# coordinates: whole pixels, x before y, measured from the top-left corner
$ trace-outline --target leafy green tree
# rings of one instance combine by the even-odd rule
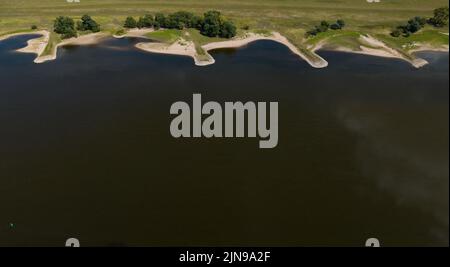
[[[222,20],[221,17],[221,13],[218,11],[209,11],[204,14],[204,19],[201,31],[202,34],[210,37],[214,37],[219,36],[221,29]]]
[[[220,33],[220,37],[225,38],[231,38],[235,36],[236,34],[236,27],[232,22],[228,21],[224,21],[221,27]]]
[[[135,28],[137,27],[137,23],[135,19],[132,17],[127,17],[124,24],[124,28]]]
[[[137,27],[140,28],[150,28],[154,26],[154,20],[153,16],[147,14],[146,16],[140,17],[137,23]]]
[[[449,21],[449,7],[442,7],[434,10],[434,17],[430,18],[429,21],[430,24],[436,27],[443,27],[447,25]]]
[[[160,27],[166,27],[166,19],[165,15],[161,13],[157,13],[156,15],[155,13],[155,24],[156,24]]]
[[[54,24],[54,32],[60,34],[63,39],[74,37],[78,36],[77,35],[75,28],[75,24],[73,19],[69,17],[64,16],[60,16],[55,19]]]
[[[79,20],[77,23],[77,30],[82,31],[86,31],[99,32],[100,30],[100,25],[88,15],[83,15],[80,22]]]

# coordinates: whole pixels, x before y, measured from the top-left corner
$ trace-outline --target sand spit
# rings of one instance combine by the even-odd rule
[[[198,55],[195,45],[192,41],[187,41],[183,39],[180,39],[172,44],[159,43],[157,42],[151,42],[145,43],[143,42],[135,44],[137,48],[148,52],[155,53],[174,55],[188,56],[194,59],[195,65],[200,66],[204,66],[214,64],[215,60],[209,54],[203,55]]]
[[[362,44],[360,47],[361,51],[348,51],[363,54],[383,57],[396,58],[404,60],[410,63],[413,67],[418,68],[422,67],[428,64],[426,60],[419,58],[414,58],[401,53],[398,51],[388,46],[383,42],[369,35],[361,35],[360,40]]]
[[[102,33],[96,33],[88,34],[77,37],[64,40],[56,45],[49,55],[42,55],[49,42],[50,38],[50,32],[46,30],[42,30],[40,31],[26,32],[18,33],[2,36],[0,37],[0,41],[14,36],[33,34],[40,34],[41,36],[37,38],[31,39],[27,41],[27,46],[23,48],[16,50],[17,52],[28,53],[33,53],[37,55],[37,58],[33,61],[36,63],[41,63],[52,60],[56,59],[56,56],[58,47],[69,45],[89,45],[96,44],[108,36],[108,34]]]
[[[36,63],[42,63],[48,61],[55,60],[57,56],[57,51],[59,47],[70,45],[91,45],[99,43],[102,40],[108,36],[107,34],[103,33],[91,33],[93,34],[88,34],[73,38],[67,39],[64,40],[56,45],[49,55],[43,55],[40,53],[35,53],[39,55],[38,56],[34,61]]]
[[[215,49],[228,48],[238,48],[246,45],[252,42],[260,40],[271,40],[285,45],[295,54],[299,56],[306,61],[312,66],[316,68],[325,68],[329,63],[319,56],[315,54],[316,60],[312,60],[299,50],[283,36],[276,32],[274,32],[269,36],[250,33],[242,38],[238,38],[227,41],[209,43],[201,47],[205,53],[204,55],[199,55],[195,47],[194,43],[185,41],[186,40],[181,39],[171,45],[156,43],[140,43],[136,44],[136,47],[145,51],[156,53],[190,56],[194,59],[196,65],[203,66],[214,64],[216,60],[207,52]]]
[[[15,51],[26,53],[33,53],[38,55],[38,56],[42,54],[44,51],[49,41],[50,33],[47,31],[37,31],[39,32],[34,32],[34,33],[42,35],[42,36],[37,38],[28,40],[27,42],[27,46],[23,48],[17,50]]]

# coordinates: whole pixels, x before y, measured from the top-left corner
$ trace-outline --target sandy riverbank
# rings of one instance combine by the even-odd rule
[[[145,28],[143,29],[132,29],[127,31],[122,35],[113,35],[114,38],[118,38],[119,39],[127,37],[144,38],[150,39],[144,35],[146,35],[146,34],[154,31],[154,29],[152,28]]]
[[[400,59],[406,61],[416,68],[420,68],[428,64],[428,62],[421,58],[414,58],[414,56],[410,55],[403,54],[396,50],[388,46],[383,42],[369,35],[361,35],[360,38],[361,45],[359,46],[360,50],[353,50],[348,48],[340,47],[333,49],[339,51],[374,56]],[[435,50],[438,48],[434,48],[431,50]],[[410,51],[411,54],[414,51]],[[429,50],[428,48],[424,50]]]
[[[57,51],[59,47],[70,45],[91,45],[99,43],[101,41],[108,36],[107,34],[103,33],[91,33],[93,34],[88,34],[73,38],[63,40],[63,41],[55,45],[55,46],[49,55],[42,55],[42,53],[38,53],[38,50],[33,52],[39,56],[33,61],[36,63],[41,63],[52,60],[55,60],[57,56]]]
[[[204,55],[198,55],[197,51],[193,42],[184,40],[185,39],[180,39],[172,44],[168,44],[155,42],[147,42],[149,43],[142,42],[135,45],[137,48],[148,52],[173,55],[188,56],[192,58],[197,66],[205,66],[210,65],[215,63],[214,58],[207,53]]]
[[[327,66],[328,62],[314,52],[322,48],[327,43],[321,43],[309,49],[314,57],[313,61],[310,55],[306,55],[300,51],[297,47],[288,41],[287,38],[274,31],[271,35],[262,35],[253,33],[249,33],[243,37],[220,42],[209,43],[201,47],[204,53],[199,54],[197,49],[192,41],[188,41],[181,39],[171,44],[160,43],[156,42],[143,42],[136,44],[137,48],[148,52],[164,54],[187,56],[192,58],[197,66],[205,66],[216,63],[214,59],[208,52],[215,49],[228,48],[238,48],[259,40],[271,40],[282,44],[289,48],[291,52],[302,58],[313,67],[318,68],[323,68]],[[57,49],[62,46],[71,45],[89,45],[96,44],[109,36],[107,33],[96,33],[84,35],[74,38],[67,39],[55,45],[51,53],[44,55],[43,54],[50,40],[50,33],[44,29],[40,31],[24,32],[11,34],[0,37],[0,41],[14,36],[30,34],[40,34],[40,37],[28,40],[26,47],[16,50],[19,52],[36,54],[35,63],[41,63],[56,59],[57,53]],[[333,50],[367,55],[402,59],[408,62],[417,68],[421,67],[429,63],[426,60],[402,53],[388,46],[383,42],[369,35],[361,35],[360,40],[361,44],[359,50],[354,50],[342,47],[332,48]],[[423,51],[438,51],[449,52],[448,45],[440,47],[434,47],[427,45],[418,44],[417,47],[409,51],[408,54]],[[114,36],[115,38],[136,37],[144,38],[147,33],[155,31],[152,29],[137,29],[127,31],[123,36]]]
[[[213,64],[216,60],[207,52],[215,49],[230,48],[238,48],[259,40],[271,40],[282,44],[286,46],[295,54],[299,56],[306,61],[313,67],[318,68],[323,68],[327,66],[328,62],[319,56],[315,54],[316,60],[312,60],[307,56],[301,52],[283,36],[276,32],[274,32],[269,36],[250,33],[244,37],[220,42],[215,42],[204,45],[201,48],[205,51],[205,55],[199,55],[195,47],[194,43],[186,41],[182,39],[170,45],[155,43],[140,43],[136,44],[136,47],[145,51],[156,53],[190,56],[194,59],[196,65],[203,66]]]
[[[53,49],[50,54],[44,55],[43,54],[50,40],[50,32],[46,30],[42,30],[40,31],[24,32],[6,35],[0,37],[0,41],[16,36],[23,35],[34,34],[38,34],[42,36],[34,38],[27,41],[27,46],[16,50],[17,52],[26,53],[32,53],[38,55],[34,61],[36,63],[41,63],[52,60],[56,59],[58,47],[69,45],[88,45],[97,44],[109,35],[105,33],[95,33],[83,35],[75,38],[66,39],[59,43],[55,45]]]

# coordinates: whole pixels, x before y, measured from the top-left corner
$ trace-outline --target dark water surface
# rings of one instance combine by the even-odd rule
[[[109,40],[98,46],[60,48],[58,60],[42,64],[33,64],[34,55],[15,53],[14,49],[24,46],[30,36],[21,36],[0,42],[0,245],[64,245],[66,238],[76,237],[85,245],[363,245],[367,238],[376,237],[385,245],[448,245],[449,233],[449,53],[422,53],[432,64],[417,71],[403,61],[327,51],[319,53],[331,63],[327,69],[314,69],[290,53],[287,48],[269,41],[260,41],[238,50],[222,50],[214,52],[217,63],[207,67],[196,67],[190,58],[144,53],[133,48],[134,40]],[[258,149],[258,139],[173,139],[169,131],[171,103],[182,100],[190,103],[193,93],[201,93],[204,101],[279,101],[279,146],[270,150]]]

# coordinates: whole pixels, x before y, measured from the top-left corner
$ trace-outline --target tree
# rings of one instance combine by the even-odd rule
[[[74,37],[78,36],[77,35],[75,28],[75,24],[72,18],[63,16],[60,16],[55,19],[54,24],[54,32],[60,34],[63,39]]]
[[[154,20],[153,16],[147,14],[146,16],[140,17],[137,23],[137,27],[140,28],[150,28],[154,26]]]
[[[156,15],[155,13],[155,24],[156,24],[160,27],[166,27],[166,19],[165,15],[161,13],[157,13]]]
[[[436,27],[443,27],[447,25],[449,20],[449,8],[447,7],[442,7],[434,10],[434,17],[430,18],[428,22],[432,25]]]
[[[127,17],[125,21],[124,26],[126,28],[136,28],[137,26],[137,24],[136,20],[132,17]]]
[[[224,21],[223,25],[222,25],[220,33],[220,37],[225,38],[231,38],[235,36],[236,34],[236,27],[234,24],[229,21]]]
[[[201,33],[204,35],[211,37],[215,37],[219,35],[221,30],[221,23],[222,25],[221,18],[221,13],[218,11],[209,11],[204,14],[203,26],[202,24]]]
[[[83,15],[80,22],[79,20],[77,23],[77,30],[82,31],[87,31],[98,32],[100,31],[100,27],[98,23],[92,19],[89,15]]]

